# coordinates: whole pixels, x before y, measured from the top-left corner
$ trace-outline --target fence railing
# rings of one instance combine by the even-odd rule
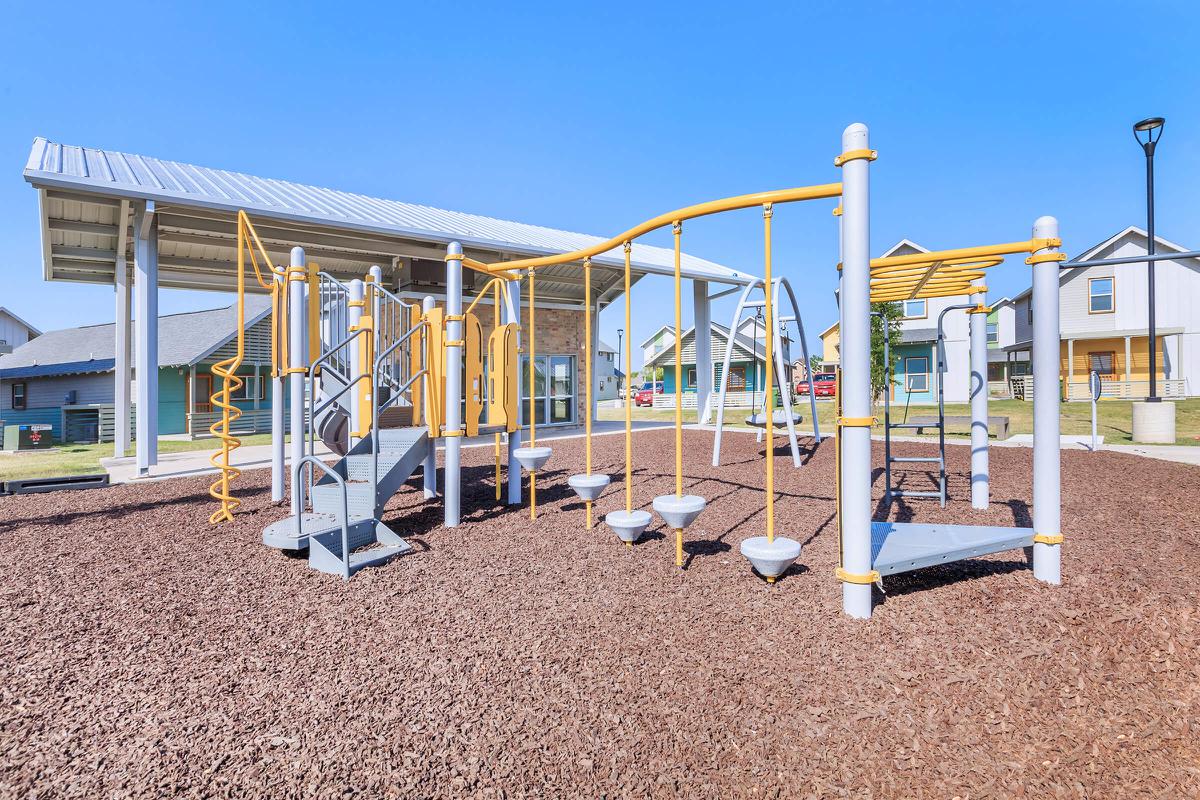
[[[759,407],[764,404],[764,392],[744,392],[727,391],[725,397],[725,408],[746,408]],[[662,393],[654,396],[653,409],[675,409],[675,393]],[[682,406],[686,409],[696,409],[698,404],[696,392],[684,392],[682,396]],[[714,392],[710,397],[710,408],[717,409],[719,402],[719,393]],[[776,404],[777,408],[782,406],[780,395],[776,391]],[[794,396],[791,403],[796,404]]]
[[[271,410],[269,407],[256,410],[243,408],[241,416],[231,422],[231,432],[235,434],[256,433],[263,433],[271,431]],[[194,412],[186,414],[187,431],[193,439],[213,437],[210,428],[214,423],[222,418],[222,412],[217,411],[209,412]]]
[[[1149,380],[1101,380],[1101,398],[1140,400],[1149,396]],[[1156,392],[1159,397],[1175,399],[1185,398],[1187,389],[1185,379],[1158,379],[1156,383]],[[1088,401],[1091,397],[1089,382],[1085,379],[1070,381],[1067,387],[1067,401]]]

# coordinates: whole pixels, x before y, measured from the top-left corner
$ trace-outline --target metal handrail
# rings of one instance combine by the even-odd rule
[[[342,572],[343,578],[348,580],[350,576],[349,565],[349,527],[348,494],[347,486],[344,478],[314,455],[308,455],[301,458],[295,466],[293,479],[298,485],[301,480],[301,472],[306,464],[318,466],[327,476],[332,477],[340,488],[342,501],[339,522],[342,534]],[[296,517],[297,539],[303,535],[303,507]],[[310,482],[311,480],[311,466],[310,468]]]

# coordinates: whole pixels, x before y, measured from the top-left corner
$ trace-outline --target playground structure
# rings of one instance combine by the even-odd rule
[[[289,378],[293,398],[309,398],[292,404],[292,516],[263,532],[266,544],[294,549],[309,548],[311,566],[348,577],[356,570],[408,550],[410,546],[378,520],[383,503],[421,465],[427,497],[434,495],[435,440],[445,440],[444,521],[449,528],[460,523],[461,437],[494,433],[498,476],[501,432],[509,437],[509,502],[520,495],[514,464],[530,473],[530,516],[536,520],[536,477],[553,453],[537,445],[534,394],[536,270],[583,261],[589,302],[591,259],[622,247],[627,327],[630,313],[630,250],[637,238],[669,225],[673,231],[676,387],[682,386],[681,239],[684,221],[737,209],[762,208],[765,276],[745,289],[737,315],[753,287],[763,287],[767,365],[776,364],[778,282],[772,270],[772,221],[776,205],[819,199],[840,199],[842,366],[837,427],[839,567],[844,612],[855,617],[870,617],[873,585],[887,575],[976,556],[1032,546],[1035,578],[1054,584],[1060,581],[1058,362],[1058,230],[1053,217],[1038,218],[1031,239],[998,245],[869,259],[869,165],[875,158],[863,124],[847,127],[835,165],[843,170],[843,182],[750,194],[690,206],[653,218],[609,240],[567,253],[488,263],[466,257],[458,241],[447,246],[445,310],[426,298],[420,309],[387,292],[374,275],[345,284],[321,272],[295,247],[288,269],[271,268],[271,280],[263,278],[251,245],[256,239],[252,225],[239,226],[239,297],[245,293],[243,250],[248,251],[260,285],[269,286],[277,309],[275,375]],[[984,270],[1019,252],[1034,270],[1034,515],[1032,528],[871,522],[870,303],[969,294],[976,310],[985,308]],[[742,542],[742,553],[768,582],[783,574],[801,553],[798,541],[775,533],[774,458],[765,459],[765,531]],[[683,493],[682,393],[675,392],[675,493],[654,498],[652,507],[675,533],[675,564],[682,567],[684,532],[705,509],[706,498]],[[463,266],[488,275],[503,322],[489,341],[488,425],[480,425],[484,369],[481,326],[470,309],[463,311]],[[984,331],[982,312],[972,317],[973,372],[982,371],[972,398],[972,486],[987,497],[986,360],[975,360],[976,330]],[[222,504],[213,521],[231,518],[237,504],[230,494],[232,437],[230,395],[238,380],[232,369],[223,374],[224,419],[213,428],[224,439],[213,494]],[[522,448],[515,375],[520,326],[520,274],[529,280],[528,350],[530,390],[529,443]],[[606,522],[628,546],[651,521],[632,501],[631,408],[626,404],[625,509],[608,515]],[[592,506],[609,481],[591,472],[591,383],[588,379],[585,471],[570,482],[587,506],[587,526],[591,526]],[[318,431],[343,458],[330,469],[315,456],[314,442]],[[773,368],[767,367],[764,423],[775,420]],[[588,308],[586,352],[590,370],[593,325]],[[278,437],[276,481],[282,481],[282,436]],[[383,424],[389,412],[399,418],[394,428]]]

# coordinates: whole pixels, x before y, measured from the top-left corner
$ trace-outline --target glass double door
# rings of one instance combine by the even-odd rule
[[[535,357],[533,381],[535,421],[539,424],[557,424],[575,422],[576,365],[574,356],[547,355]],[[529,358],[523,357],[521,362],[520,401],[521,425],[528,425],[529,403]]]

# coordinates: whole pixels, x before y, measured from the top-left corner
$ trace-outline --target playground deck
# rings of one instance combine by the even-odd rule
[[[246,472],[237,489],[247,502],[232,524],[211,528],[208,476],[84,492],[0,498],[0,688],[0,794],[123,795],[339,796],[350,790],[387,796],[860,796],[1189,796],[1200,790],[1200,619],[1194,598],[1200,546],[1195,517],[1200,468],[1111,453],[1063,452],[1064,585],[1037,583],[1018,551],[886,578],[887,597],[867,623],[840,614],[832,443],[825,442],[795,471],[782,439],[777,440],[778,530],[806,544],[798,564],[773,587],[751,575],[736,546],[762,528],[762,452],[750,434],[727,435],[723,468],[708,466],[712,434],[686,431],[685,487],[711,504],[687,535],[687,571],[673,568],[673,543],[655,530],[629,551],[605,528],[582,530],[583,510],[565,481],[582,464],[582,439],[560,441],[539,485],[539,520],[531,524],[527,508],[494,507],[490,449],[464,449],[463,525],[443,530],[439,504],[422,507],[416,490],[394,497],[384,520],[409,537],[417,552],[342,582],[261,545],[261,529],[288,511],[268,503],[267,471]],[[950,507],[922,500],[894,508],[890,520],[1028,527],[1031,452],[1023,448],[992,449],[992,510],[969,510],[967,448],[949,448]],[[673,489],[671,430],[636,434],[636,506]],[[595,440],[596,471],[621,472],[624,441],[614,436]],[[596,506],[601,514],[623,504],[615,483]],[[898,455],[925,455],[929,445],[897,444]]]

